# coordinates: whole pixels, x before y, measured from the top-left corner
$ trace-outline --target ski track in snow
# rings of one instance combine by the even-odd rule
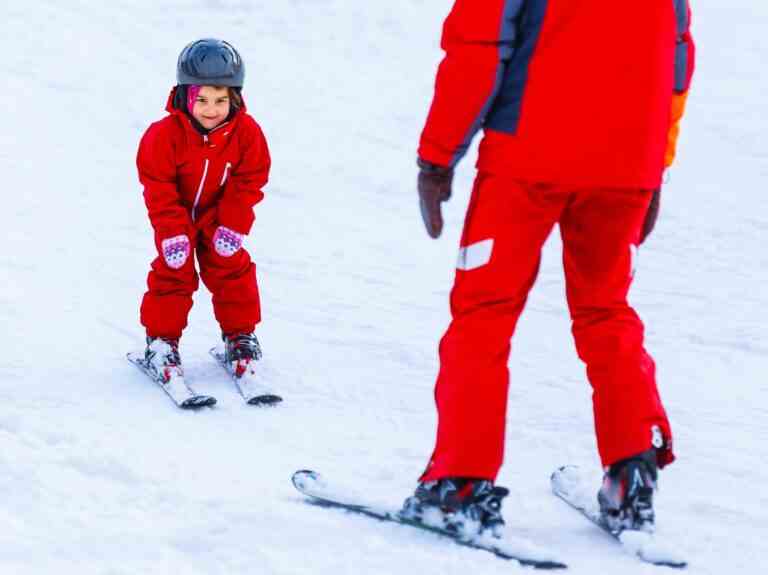
[[[306,505],[289,483],[293,470],[310,467],[352,482],[378,500],[396,504],[410,493],[432,447],[436,421],[432,398],[437,342],[448,321],[448,297],[460,229],[472,179],[475,147],[460,166],[442,240],[429,241],[419,219],[415,189],[415,147],[431,94],[446,0],[363,3],[348,0],[116,2],[31,0],[0,6],[6,46],[0,69],[8,99],[0,146],[5,220],[0,258],[0,402],[0,573],[186,574],[509,573],[522,568],[420,533]],[[768,456],[768,297],[763,288],[768,281],[768,165],[766,80],[756,72],[768,54],[763,28],[768,12],[765,2],[693,0],[699,64],[676,164],[663,191],[660,224],[641,253],[632,300],[647,324],[647,346],[657,360],[660,386],[675,430],[679,462],[662,473],[658,498],[659,533],[690,559],[690,574],[763,573],[768,523],[765,461]],[[265,321],[258,331],[268,360],[280,374],[281,407],[261,411],[243,404],[225,373],[206,354],[219,341],[208,294],[201,286],[181,347],[191,385],[219,399],[214,410],[182,412],[123,358],[144,343],[137,312],[154,247],[134,167],[135,148],[146,125],[162,116],[178,52],[190,39],[223,36],[239,48],[247,63],[245,101],[267,134],[275,166],[247,246],[258,266]],[[513,343],[506,464],[498,481],[513,490],[504,507],[510,530],[554,551],[577,574],[659,572],[629,557],[549,493],[548,473],[565,462],[594,469],[596,489],[600,473],[592,431],[590,391],[571,341],[563,288],[558,234],[546,246],[540,275]]]

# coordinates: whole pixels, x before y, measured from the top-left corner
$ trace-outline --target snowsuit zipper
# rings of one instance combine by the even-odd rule
[[[204,186],[209,164],[209,160],[205,159],[204,163],[203,172],[198,188],[192,209],[191,214],[192,221],[194,222],[196,217],[196,212]]]
[[[203,190],[209,164],[209,159],[205,159],[203,172],[197,191],[191,213],[191,218],[194,223],[196,217],[196,212]],[[225,166],[224,172],[220,186],[223,186],[226,180],[231,163],[227,162]],[[209,134],[202,135],[204,147],[208,146]],[[224,122],[224,123],[216,127],[211,132],[218,130],[229,124],[229,122]]]
[[[228,176],[229,168],[230,170],[232,164],[230,162],[226,162],[222,178],[219,185],[221,187],[225,185]]]

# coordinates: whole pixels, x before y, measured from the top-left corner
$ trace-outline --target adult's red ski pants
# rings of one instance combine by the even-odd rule
[[[570,189],[549,185],[523,183],[498,176],[478,173],[467,214],[451,299],[452,322],[440,342],[440,368],[435,391],[439,420],[436,446],[422,481],[454,476],[495,479],[503,459],[509,373],[507,366],[513,332],[538,272],[542,246],[556,223],[561,231],[567,297],[577,352],[584,364],[593,390],[593,408],[598,447],[603,466],[646,450],[664,440],[658,462],[663,466],[674,459],[671,449],[671,430],[655,384],[655,364],[643,346],[643,324],[627,301],[639,235],[652,192],[645,190],[615,189]]]
[[[260,320],[260,301],[255,266],[246,250],[242,248],[230,257],[223,257],[214,250],[212,240],[216,225],[208,225],[196,231],[191,240],[191,253],[184,266],[176,270],[167,266],[163,258],[159,256],[152,262],[147,281],[148,287],[141,305],[141,323],[145,326],[147,335],[154,337],[179,338],[187,323],[187,318],[193,302],[192,296],[199,286],[198,273],[195,268],[195,253],[200,269],[199,276],[212,294],[214,313],[223,333],[251,333]]]

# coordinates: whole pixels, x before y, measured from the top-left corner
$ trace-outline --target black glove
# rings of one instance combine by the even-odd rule
[[[453,173],[453,169],[435,165],[420,159],[417,162],[420,169],[418,177],[418,189],[421,213],[427,232],[433,238],[438,238],[442,232],[443,222],[440,204],[450,198]]]
[[[653,190],[651,200],[649,204],[641,230],[640,241],[641,245],[651,233],[655,226],[658,215],[660,204],[660,188]]]

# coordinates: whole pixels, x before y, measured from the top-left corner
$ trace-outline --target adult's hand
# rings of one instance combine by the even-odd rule
[[[453,174],[452,168],[438,166],[419,159],[417,164],[420,168],[417,185],[419,196],[421,214],[428,234],[433,238],[438,238],[442,232],[443,224],[441,209],[441,203],[450,199]]]

